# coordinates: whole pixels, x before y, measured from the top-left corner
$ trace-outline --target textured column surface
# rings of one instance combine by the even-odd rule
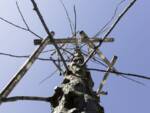
[[[90,72],[86,70],[86,66],[81,66],[81,65],[84,61],[84,59],[79,49],[77,49],[71,62],[68,67],[70,71],[65,73],[64,79],[60,86],[55,88],[55,92],[53,96],[50,98],[51,106],[53,107],[52,109],[52,113],[104,113],[104,111],[103,107],[99,105],[99,98],[96,94],[96,92],[92,89],[94,85],[94,84],[91,77]]]

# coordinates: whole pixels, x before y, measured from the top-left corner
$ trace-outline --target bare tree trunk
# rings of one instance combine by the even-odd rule
[[[74,53],[74,57],[68,67],[70,71],[71,72],[66,72],[64,79],[62,83],[59,87],[55,88],[55,93],[50,99],[51,104],[53,108],[53,109],[52,113],[104,113],[104,111],[103,107],[99,105],[99,98],[96,94],[96,92],[92,89],[94,85],[89,71],[87,71],[86,66],[81,66],[81,65],[84,61],[84,59],[80,51],[80,49],[77,49],[75,55]]]

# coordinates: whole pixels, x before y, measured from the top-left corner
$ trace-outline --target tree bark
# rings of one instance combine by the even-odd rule
[[[84,57],[83,57],[81,52],[80,49],[76,49],[76,51],[72,60],[68,66],[69,72],[66,72],[64,76],[64,79],[60,86],[55,88],[55,92],[53,96],[50,98],[50,102],[52,107],[53,108],[52,113],[104,113],[104,109],[103,108],[99,103],[100,103],[100,100],[99,95],[98,97],[95,91],[93,91],[93,89],[94,83],[92,79],[89,71],[87,70],[85,65],[83,66],[80,65],[83,64],[84,60]]]

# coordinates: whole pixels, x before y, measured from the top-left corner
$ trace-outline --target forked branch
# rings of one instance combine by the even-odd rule
[[[37,38],[42,39],[41,37],[30,29],[26,21],[25,20],[23,15],[21,11],[17,2],[16,1],[16,5],[20,15],[23,21],[26,26],[27,27],[23,27],[16,24],[7,20],[7,19],[0,17],[0,21],[1,20],[7,23],[7,24],[11,24],[10,25],[22,30],[26,31],[32,34],[37,37]]]

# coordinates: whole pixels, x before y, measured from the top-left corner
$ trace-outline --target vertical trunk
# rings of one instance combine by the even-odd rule
[[[84,61],[84,59],[79,49],[77,49],[71,62],[68,67],[69,67],[70,72],[66,72],[64,79],[62,83],[59,87],[55,88],[55,94],[51,97],[50,101],[53,108],[53,109],[52,113],[104,113],[103,107],[99,105],[99,98],[96,94],[96,92],[92,89],[94,85],[94,84],[91,77],[90,72],[86,70],[86,66],[81,66],[81,65]]]

